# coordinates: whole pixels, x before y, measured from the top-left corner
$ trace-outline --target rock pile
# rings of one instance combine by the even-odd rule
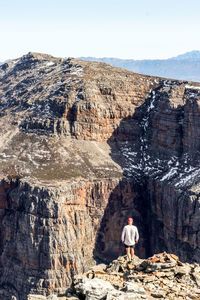
[[[82,276],[77,276],[74,283],[74,288],[76,295],[82,299],[93,300],[98,299],[115,300],[152,299],[158,298],[163,299],[200,299],[200,265],[196,264],[182,263],[176,255],[164,252],[162,253],[156,254],[149,258],[142,260],[137,257],[135,258],[135,262],[131,264],[127,264],[125,255],[111,262],[108,266],[102,265],[97,266],[87,272]]]

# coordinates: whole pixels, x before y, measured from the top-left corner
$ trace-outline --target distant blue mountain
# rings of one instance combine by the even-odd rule
[[[132,71],[137,73],[155,76],[177,79],[200,82],[200,51],[195,50],[195,51],[188,52],[168,59],[150,60],[139,60],[125,59],[111,58],[103,57],[105,58],[85,57],[80,57],[80,59],[91,61],[98,61],[107,63],[114,66],[124,68]]]
[[[179,55],[175,57],[169,58],[172,60],[200,60],[200,51],[198,50],[192,50],[194,51],[187,52],[183,54]]]
[[[7,60],[3,62],[0,62],[0,66],[1,65],[5,63],[10,61],[10,59]]]

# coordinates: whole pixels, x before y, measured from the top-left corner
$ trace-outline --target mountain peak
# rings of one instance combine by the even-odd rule
[[[28,52],[28,53],[22,56],[21,59],[24,60],[30,60],[35,59],[43,61],[44,60],[48,60],[55,61],[60,60],[60,59],[51,55],[43,53],[35,52]]]

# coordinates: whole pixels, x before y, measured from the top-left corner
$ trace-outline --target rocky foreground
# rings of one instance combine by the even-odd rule
[[[121,300],[154,299],[158,298],[161,299],[200,299],[200,265],[196,263],[192,264],[181,262],[176,255],[164,252],[162,253],[156,254],[147,259],[142,259],[135,257],[135,263],[127,264],[125,256],[120,256],[118,259],[114,260],[108,265],[101,264],[97,265],[82,275],[76,276],[71,289],[66,296],[61,296],[51,295],[47,297],[35,295],[30,295],[28,300],[60,300],[73,300],[77,299],[96,300]]]

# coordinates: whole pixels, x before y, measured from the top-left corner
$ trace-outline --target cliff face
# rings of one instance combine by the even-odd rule
[[[61,59],[39,53],[29,53],[21,58],[7,63],[0,66],[0,179],[0,283],[1,293],[13,295],[18,299],[25,299],[29,293],[39,293],[45,295],[65,292],[75,274],[85,271],[100,258],[109,260],[123,253],[124,249],[120,244],[121,230],[128,216],[133,216],[141,237],[136,252],[141,258],[164,250],[178,254],[183,261],[199,261],[200,234],[199,209],[199,112],[200,86],[193,83],[150,77],[137,74],[101,63],[81,61],[74,59]]]

